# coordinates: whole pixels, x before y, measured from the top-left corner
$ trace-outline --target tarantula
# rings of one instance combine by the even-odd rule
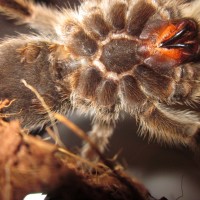
[[[199,37],[200,1],[176,0],[85,0],[75,10],[69,9],[55,9],[23,0],[0,0],[0,7],[3,13],[16,19],[21,23],[27,24],[38,32],[38,34],[26,35],[20,35],[16,37],[3,39],[0,44],[0,96],[1,100],[7,99],[14,100],[9,107],[5,108],[0,112],[11,119],[18,118],[23,127],[30,129],[46,124],[49,120],[48,114],[32,91],[25,87],[21,80],[24,80],[38,91],[45,101],[51,111],[65,114],[70,109],[77,109],[84,113],[90,113],[93,117],[93,127],[90,135],[102,152],[105,147],[116,123],[122,113],[128,113],[137,120],[140,125],[142,133],[170,144],[181,144],[191,147],[194,151],[198,151],[200,142],[199,131],[200,114],[198,110],[200,91]],[[89,147],[85,146],[84,151],[85,155],[89,155]]]

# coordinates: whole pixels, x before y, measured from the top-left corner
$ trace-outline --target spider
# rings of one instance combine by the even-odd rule
[[[31,129],[44,126],[49,120],[48,114],[35,95],[22,83],[22,79],[35,88],[45,101],[51,111],[65,114],[70,110],[78,109],[83,114],[90,114],[93,118],[93,127],[90,133],[92,139],[103,152],[119,118],[123,113],[127,113],[137,121],[140,127],[140,133],[156,139],[160,142],[184,145],[196,152],[199,152],[199,128],[200,114],[198,110],[200,93],[199,34],[200,2],[183,0],[94,0],[85,0],[75,9],[57,9],[23,0],[0,0],[0,8],[3,13],[36,30],[38,34],[21,35],[3,39],[0,44],[0,96],[1,100],[7,99],[14,100],[10,106],[3,109],[2,113],[11,119],[18,118],[24,128]],[[86,144],[83,150],[83,155],[90,157],[92,152]]]

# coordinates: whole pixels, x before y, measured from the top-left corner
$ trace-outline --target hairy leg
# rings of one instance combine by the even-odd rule
[[[193,141],[198,131],[199,127],[199,117],[197,113],[195,112],[182,111],[173,109],[167,108],[162,104],[156,103],[150,103],[139,115],[139,119],[141,127],[141,133],[149,132],[150,139],[157,139],[160,143],[164,142],[169,144],[170,145],[174,145],[181,144],[185,146],[189,146],[190,150],[195,148],[194,143]]]
[[[48,7],[44,5],[36,4],[30,1],[22,0],[0,0],[0,11],[6,15],[12,18],[17,19],[19,23],[26,24],[27,24],[32,28],[45,35],[46,36],[51,35],[57,35],[55,28],[59,22],[60,13],[58,10]]]
[[[89,133],[89,135],[91,139],[95,144],[97,147],[101,152],[105,151],[106,148],[109,142],[109,138],[112,136],[114,128],[114,124],[107,123],[103,123],[95,121],[93,124],[92,129]],[[88,143],[83,146],[82,151],[81,153],[83,157],[89,158],[91,160],[96,160],[99,158]]]

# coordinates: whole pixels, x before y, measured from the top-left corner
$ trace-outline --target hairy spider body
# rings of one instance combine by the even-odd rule
[[[199,81],[199,43],[198,20],[200,16],[198,9],[200,5],[197,1],[178,1],[166,0],[162,1],[140,0],[135,1],[125,0],[98,0],[84,1],[76,10],[66,9],[56,10],[32,3],[28,1],[18,0],[8,1],[0,0],[0,6],[6,14],[18,19],[21,23],[26,23],[38,31],[39,35],[22,35],[15,38],[9,38],[2,41],[0,45],[0,98],[14,100],[10,106],[2,110],[4,114],[12,118],[19,118],[23,126],[29,129],[43,125],[49,121],[48,114],[34,94],[29,89],[25,87],[21,81],[23,79],[37,90],[44,99],[49,108],[53,111],[65,114],[70,109],[78,109],[83,113],[90,113],[94,118],[91,136],[102,151],[105,147],[116,123],[121,113],[125,112],[136,118],[140,125],[142,134],[148,132],[151,138],[154,137],[160,141],[165,141],[171,144],[183,144],[198,150],[199,111],[198,111],[200,90]],[[89,150],[87,145],[83,151],[89,155]]]

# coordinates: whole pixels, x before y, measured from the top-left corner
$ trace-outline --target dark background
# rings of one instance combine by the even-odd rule
[[[167,146],[161,146],[154,142],[150,142],[146,139],[142,138],[137,135],[137,127],[134,120],[127,118],[119,123],[110,142],[109,150],[107,152],[107,156],[111,158],[112,157],[119,152],[121,152],[118,161],[126,168],[129,173],[137,178],[148,188],[152,195],[159,199],[164,196],[170,200],[176,200],[182,193],[181,187],[183,190],[183,196],[180,200],[200,200],[200,166],[195,161],[192,154],[185,149],[171,148]],[[0,16],[0,37],[2,38],[6,36],[16,35],[19,33],[26,33],[32,30],[24,26],[15,26],[13,20],[7,20],[5,16]],[[64,140],[68,147],[75,149],[79,146],[80,148],[81,141],[62,125],[59,125],[59,129]],[[86,131],[90,130],[90,120],[86,118],[81,117],[77,114],[74,114],[68,117],[83,129]],[[56,6],[67,5],[69,3],[73,6],[79,1],[61,0],[52,0],[51,3]],[[51,2],[46,0],[47,3]]]

